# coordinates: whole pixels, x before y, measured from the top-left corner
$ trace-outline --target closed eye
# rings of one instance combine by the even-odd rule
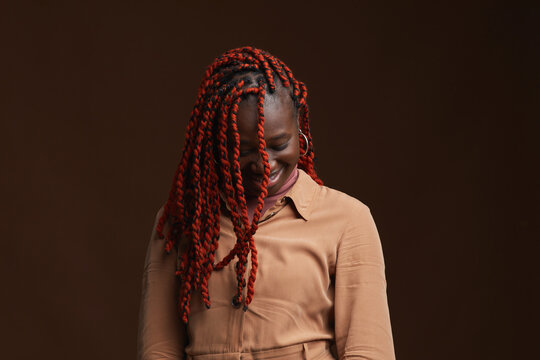
[[[243,157],[248,156],[254,152],[256,150],[241,150],[239,154],[240,154],[240,157]]]
[[[285,149],[286,147],[287,149],[288,143],[287,141],[286,143],[284,143],[280,145],[273,146],[272,149],[277,150],[275,151],[280,151]]]
[[[288,147],[289,143],[289,141],[279,145],[274,145],[270,148],[275,151],[280,151],[284,150]],[[240,157],[243,157],[248,156],[253,153],[256,152],[258,152],[258,149],[252,149],[250,150],[240,150]]]

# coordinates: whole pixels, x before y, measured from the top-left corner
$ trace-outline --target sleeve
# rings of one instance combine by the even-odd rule
[[[177,256],[172,252],[168,256],[164,249],[164,239],[159,238],[155,230],[157,223],[163,211],[163,206],[157,214],[147,251],[142,282],[142,294],[140,306],[138,337],[138,360],[183,359],[186,334],[185,327],[178,315],[176,305],[177,301],[176,297],[178,292],[176,274]]]
[[[386,292],[386,281],[382,248],[376,227],[368,207],[362,204],[360,208],[356,210],[341,238],[337,251],[335,287],[335,331],[337,352],[340,359],[391,360],[395,359],[392,334]]]

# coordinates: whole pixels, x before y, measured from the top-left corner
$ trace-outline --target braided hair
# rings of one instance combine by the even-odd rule
[[[200,291],[206,307],[210,308],[210,298],[208,290],[208,280],[214,270],[221,270],[234,259],[238,259],[236,265],[237,288],[232,303],[238,307],[243,303],[244,312],[253,299],[258,262],[254,238],[267,192],[270,170],[264,137],[264,117],[263,107],[266,92],[275,93],[277,85],[288,88],[295,107],[299,114],[299,128],[306,136],[308,143],[300,136],[300,146],[313,150],[308,121],[307,90],[305,85],[294,78],[290,69],[280,60],[265,51],[251,47],[243,47],[227,51],[217,59],[206,69],[186,131],[184,149],[174,177],[169,195],[156,229],[160,238],[166,237],[165,249],[168,253],[181,242],[185,247],[181,254],[176,273],[181,283],[178,302],[180,316],[187,324],[192,291]],[[249,221],[239,162],[239,136],[237,124],[237,116],[240,102],[251,95],[257,96],[258,139],[259,143],[258,150],[264,166],[264,174],[253,218]],[[235,234],[237,239],[235,245],[225,257],[216,263],[215,258],[220,232],[220,212],[223,201],[228,205]],[[299,158],[298,165],[318,183],[323,184],[315,172],[313,164],[314,154],[312,150],[305,156]],[[251,267],[247,284],[245,278],[248,255],[251,255]],[[169,220],[171,226],[168,234],[163,233],[165,223]],[[243,290],[247,285],[247,295],[243,300]]]

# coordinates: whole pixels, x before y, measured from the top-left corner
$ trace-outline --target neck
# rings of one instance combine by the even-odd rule
[[[261,217],[267,209],[271,207],[283,196],[292,188],[296,181],[298,177],[298,169],[296,165],[293,170],[285,182],[279,190],[275,194],[268,196],[264,199],[264,205],[261,211]],[[257,198],[250,198],[246,200],[248,215],[251,222],[255,209],[257,205]]]

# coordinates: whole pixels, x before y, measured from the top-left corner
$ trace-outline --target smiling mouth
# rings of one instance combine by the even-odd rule
[[[279,168],[279,169],[274,171],[269,175],[267,187],[271,187],[275,185],[277,181],[283,170],[283,168]],[[250,180],[254,183],[258,185],[262,183],[264,177],[259,175],[252,175],[254,176],[250,176]]]
[[[283,168],[279,168],[279,169],[271,173],[269,177],[268,187],[271,187],[275,185],[281,174],[283,170]]]

